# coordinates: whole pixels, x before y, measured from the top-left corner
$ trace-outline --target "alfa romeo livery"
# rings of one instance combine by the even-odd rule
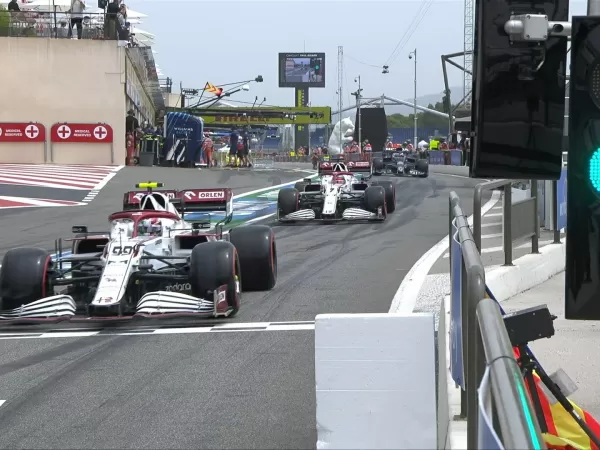
[[[123,210],[109,215],[109,231],[91,232],[84,226],[73,226],[74,238],[56,240],[56,255],[62,255],[64,242],[70,242],[72,256],[53,259],[48,251],[37,248],[17,248],[5,253],[0,272],[0,323],[42,322],[68,320],[122,320],[134,318],[162,318],[178,316],[207,317],[232,316],[239,310],[242,290],[270,290],[276,285],[277,261],[274,234],[268,226],[254,225],[235,228],[224,234],[223,228],[232,218],[232,190],[227,188],[218,189],[152,190],[164,186],[160,183],[148,182],[136,185],[147,190],[124,193]],[[225,218],[213,225],[210,218],[213,211],[225,212]]]

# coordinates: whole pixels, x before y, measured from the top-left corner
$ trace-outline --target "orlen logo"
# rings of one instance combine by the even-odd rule
[[[224,191],[199,191],[201,192],[193,191],[186,191],[184,195],[186,199],[190,200],[194,198],[203,199],[224,199],[225,195]]]
[[[181,283],[170,285],[165,287],[165,290],[170,292],[175,291],[187,291],[191,290],[191,284],[189,283]]]

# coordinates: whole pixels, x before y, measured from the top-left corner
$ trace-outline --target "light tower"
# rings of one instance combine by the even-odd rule
[[[464,0],[464,37],[463,88],[463,96],[465,99],[462,106],[466,109],[471,109],[471,100],[472,96],[469,93],[472,88],[473,59],[474,41],[474,17],[475,13],[474,4],[474,0]]]
[[[338,61],[337,59],[338,65],[337,69],[338,79],[338,90],[337,88],[338,96],[338,103],[339,119],[341,122],[341,118],[343,107],[343,88],[344,76],[343,72],[344,68],[344,63],[343,46],[338,46]]]

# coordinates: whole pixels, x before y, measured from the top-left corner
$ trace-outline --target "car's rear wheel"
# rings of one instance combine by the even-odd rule
[[[230,242],[236,247],[240,260],[242,288],[243,291],[263,291],[270,290],[275,286],[277,277],[277,253],[274,232],[270,227],[263,225],[249,225],[231,230],[230,235]]]

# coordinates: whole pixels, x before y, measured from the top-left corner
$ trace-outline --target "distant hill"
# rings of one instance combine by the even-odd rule
[[[417,105],[426,107],[431,104],[441,101],[443,94],[441,90],[439,93],[433,93],[417,97]],[[413,113],[413,108],[406,106],[386,106],[385,107],[387,115],[398,114],[407,115]],[[454,104],[462,98],[462,87],[450,87],[451,93],[451,97]],[[355,110],[348,111],[342,116],[354,118],[355,114]],[[410,99],[401,99],[403,100],[412,103],[413,99],[409,98]]]

